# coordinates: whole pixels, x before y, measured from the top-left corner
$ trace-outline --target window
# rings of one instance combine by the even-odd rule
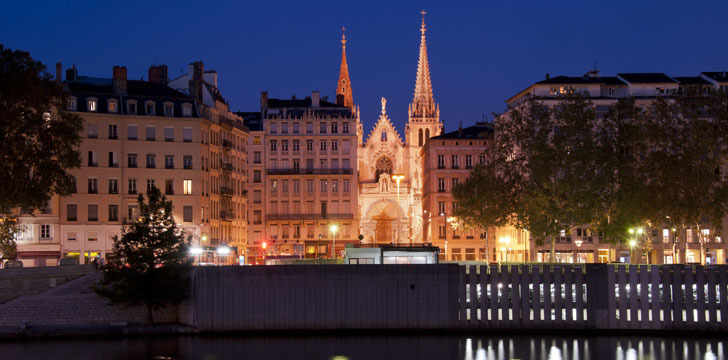
[[[88,221],[98,221],[98,204],[88,204]]]
[[[322,193],[326,193],[327,191],[328,186],[328,182],[326,179],[322,179],[321,181],[320,179],[320,192]]]
[[[137,105],[136,101],[131,100],[127,102],[127,113],[132,115],[137,113]]]
[[[146,157],[146,167],[149,168],[155,168],[156,166],[156,162],[155,158],[156,158],[155,154],[147,154]]]
[[[295,173],[298,173],[298,171],[300,168],[300,160],[296,160],[298,159],[294,160],[293,161],[293,169]]]
[[[445,192],[445,179],[443,178],[438,178],[438,191],[441,192]]]
[[[174,169],[174,155],[165,155],[165,168],[168,169]]]
[[[185,117],[191,117],[192,115],[192,105],[188,104],[183,104],[182,107],[182,115]]]
[[[437,166],[439,169],[443,169],[445,168],[445,164],[444,155],[437,155]]]
[[[127,157],[127,167],[132,168],[136,168],[137,166],[137,154],[128,154]]]
[[[439,201],[438,204],[438,214],[436,215],[443,216],[446,214],[446,203],[443,201]]]
[[[293,180],[293,192],[296,193],[300,193],[300,180]]]
[[[282,140],[281,143],[281,151],[283,152],[287,152],[288,150],[288,141],[286,140]]]
[[[270,151],[274,152],[277,151],[277,141],[275,140],[271,140],[270,143]]]
[[[262,202],[262,191],[260,190],[254,190],[254,195],[253,199],[255,204],[261,204]]]
[[[131,194],[137,194],[137,180],[133,178],[129,178],[131,179],[128,179],[128,193]]]
[[[98,241],[98,232],[96,231],[89,231],[87,234],[87,241],[91,242],[95,242]]]
[[[321,122],[320,125],[320,134],[326,134],[327,132],[327,127],[325,122]]]
[[[296,152],[299,151],[300,151],[300,141],[298,140],[293,140],[293,146],[292,150]]]
[[[89,98],[88,100],[87,98],[87,110],[90,112],[94,112],[98,111],[97,106],[97,99],[93,98]]]
[[[307,193],[313,193],[314,191],[314,181],[310,179],[305,181],[307,181],[306,188],[307,186]]]
[[[327,149],[327,145],[326,141],[321,141],[320,144],[320,151],[325,152]]]
[[[261,183],[262,181],[261,170],[253,170],[253,182],[256,183]]]
[[[67,210],[66,208],[67,217],[67,221],[77,221],[77,205],[75,204],[67,204]]]
[[[472,162],[472,155],[465,155],[465,165],[466,169],[470,169],[473,167]]]
[[[88,166],[91,167],[97,167],[98,165],[98,161],[97,152],[93,151],[89,151],[88,154]]]
[[[334,140],[331,143],[331,150],[334,151],[338,151],[338,141]]]
[[[111,167],[118,167],[119,165],[118,153],[116,152],[109,152],[108,155],[108,166]]]
[[[292,133],[293,134],[300,134],[300,124],[296,122],[294,124],[293,122]]]
[[[332,179],[331,184],[332,193],[338,193],[338,180],[333,180]]]
[[[446,226],[444,225],[439,225],[438,228],[438,238],[441,239],[445,239],[446,237]]]
[[[118,221],[119,217],[119,205],[115,204],[111,204],[109,205],[108,206],[108,221]]]
[[[451,155],[451,167],[454,169],[458,169],[459,167],[459,159],[458,155]]]
[[[349,193],[350,191],[350,180],[346,179],[344,180],[343,181],[343,192],[345,193]]]
[[[98,124],[92,123],[88,123],[87,126],[87,137],[90,138],[98,138]]]
[[[270,190],[272,193],[276,193],[277,191],[278,185],[276,180],[272,180],[270,184]]]
[[[153,126],[147,126],[146,129],[146,140],[149,141],[155,141],[156,139],[156,128]]]
[[[98,180],[97,178],[89,177],[88,180],[88,193],[90,194],[94,194],[98,192]]]
[[[281,125],[281,134],[288,134],[288,124],[287,122],[283,122]]]
[[[111,139],[118,139],[118,129],[116,124],[110,124],[108,127],[108,138]]]
[[[288,180],[282,180],[282,193],[288,193]]]
[[[166,179],[165,182],[165,194],[168,195],[174,195],[174,180],[172,179]]]
[[[306,124],[306,134],[313,134],[313,123],[309,122],[307,123]]]
[[[306,140],[306,150],[309,151],[313,151],[313,140]]]
[[[382,142],[386,142],[387,140],[387,133],[384,131],[382,131],[381,136],[381,140]]]
[[[334,122],[332,122],[331,125],[331,134],[338,134],[338,123]]]
[[[146,115],[155,115],[156,111],[156,106],[154,102],[150,101],[149,101],[145,103],[145,111]]]
[[[192,161],[192,156],[190,155],[184,155],[183,158],[183,165],[184,169],[191,169],[193,168]]]
[[[349,134],[349,123],[347,122],[343,122],[342,125],[342,133],[345,134]]]
[[[193,206],[184,206],[183,209],[183,221],[186,222],[192,222],[193,220],[193,215],[192,217],[193,211]]]
[[[40,225],[40,237],[42,240],[45,239],[47,240],[52,238],[51,233],[51,225],[47,224],[44,224]]]
[[[127,217],[131,220],[135,219],[137,217],[138,213],[138,205],[128,205],[127,212]]]
[[[325,201],[321,201],[320,206],[321,214],[324,216],[326,216],[327,212],[327,202]]]
[[[262,162],[262,154],[260,151],[256,151],[252,154],[254,155],[253,163],[256,164],[261,164]]]
[[[109,179],[108,183],[109,189],[109,194],[118,194],[118,179],[115,179],[111,178],[113,179]]]
[[[452,185],[451,189],[453,189],[458,185],[459,181],[459,179],[457,178],[452,178]]]
[[[192,193],[192,180],[190,179],[187,179],[183,180],[183,193],[186,195],[191,195]]]
[[[192,128],[186,127],[184,128],[183,129],[183,142],[192,142]]]
[[[146,189],[147,193],[151,192],[152,188],[156,187],[155,186],[155,180],[153,179],[147,179],[147,183]]]
[[[68,106],[67,109],[69,110],[73,110],[73,111],[77,110],[77,100],[75,97],[71,97],[69,100]]]
[[[77,239],[77,233],[75,232],[68,232],[67,235],[67,239],[70,241],[76,241]]]
[[[338,159],[331,159],[331,169],[338,170]]]
[[[479,154],[479,164],[481,165],[485,165],[486,159],[485,154],[481,154],[480,156]]]
[[[164,106],[164,115],[170,117],[174,116],[174,104],[172,103],[165,103]]]
[[[669,229],[663,229],[662,234],[664,244],[669,242],[669,233],[670,233]]]
[[[167,142],[173,142],[174,140],[174,128],[172,127],[166,127],[164,128],[165,140]]]
[[[137,130],[137,125],[128,125],[127,130],[127,139],[130,140],[137,140],[137,135],[138,137]]]

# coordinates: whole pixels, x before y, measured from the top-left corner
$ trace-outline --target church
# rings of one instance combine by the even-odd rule
[[[360,121],[357,128],[358,142],[357,156],[358,180],[358,214],[361,234],[365,237],[361,241],[366,244],[393,244],[397,245],[418,244],[425,242],[423,231],[423,213],[422,200],[423,182],[421,150],[428,139],[440,135],[444,129],[439,114],[439,106],[434,99],[427,53],[425,13],[422,10],[422,17],[419,55],[413,99],[408,108],[408,119],[403,136],[398,132],[387,114],[386,99],[381,99],[381,112],[372,130],[366,135]],[[345,48],[346,40],[342,37],[342,59],[337,91],[337,102],[351,108],[354,107],[352,89],[347,67]]]

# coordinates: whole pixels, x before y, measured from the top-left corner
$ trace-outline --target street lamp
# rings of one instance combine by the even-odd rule
[[[392,175],[392,179],[396,181],[397,191],[397,201],[399,202],[400,183],[400,181],[404,179],[406,177],[403,175]]]
[[[510,237],[508,236],[503,236],[499,238],[499,242],[502,244],[501,251],[505,253],[509,245],[510,241]],[[506,252],[506,263],[508,260],[508,255]]]
[[[332,253],[332,258],[335,258],[335,238],[338,227],[336,224],[332,224],[330,227],[330,232],[331,230],[333,240]]]

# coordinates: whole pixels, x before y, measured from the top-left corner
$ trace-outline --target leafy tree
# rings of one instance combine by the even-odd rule
[[[5,218],[0,219],[0,265],[5,260],[15,260],[17,253],[17,249],[15,241],[15,236],[19,229],[19,225],[15,219]]]
[[[140,194],[138,198],[140,217],[122,229],[122,238],[114,237],[113,257],[103,271],[103,279],[95,288],[96,292],[108,298],[114,303],[124,304],[129,306],[140,305],[147,306],[147,324],[153,324],[153,310],[172,304],[178,304],[187,297],[191,262],[187,255],[189,243],[189,239],[185,240],[184,235],[175,222],[172,212],[173,208],[172,203],[154,186],[148,193],[148,203],[144,201],[144,196]]]
[[[79,134],[82,128],[81,118],[64,110],[68,103],[68,96],[57,82],[52,81],[43,64],[32,59],[28,52],[6,49],[0,43],[0,145],[0,172],[3,176],[3,185],[0,189],[0,213],[7,214],[15,209],[35,209],[44,207],[54,193],[65,195],[69,194],[75,189],[75,179],[67,170],[80,166],[80,155],[77,149],[81,139]]]

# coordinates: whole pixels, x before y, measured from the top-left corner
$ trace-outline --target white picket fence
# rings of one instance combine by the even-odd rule
[[[723,316],[728,316],[728,266],[650,265],[630,266],[597,264],[579,265],[480,265],[461,265],[459,275],[459,322],[462,327],[485,328],[621,329],[688,330],[728,330],[728,321],[723,321]]]

